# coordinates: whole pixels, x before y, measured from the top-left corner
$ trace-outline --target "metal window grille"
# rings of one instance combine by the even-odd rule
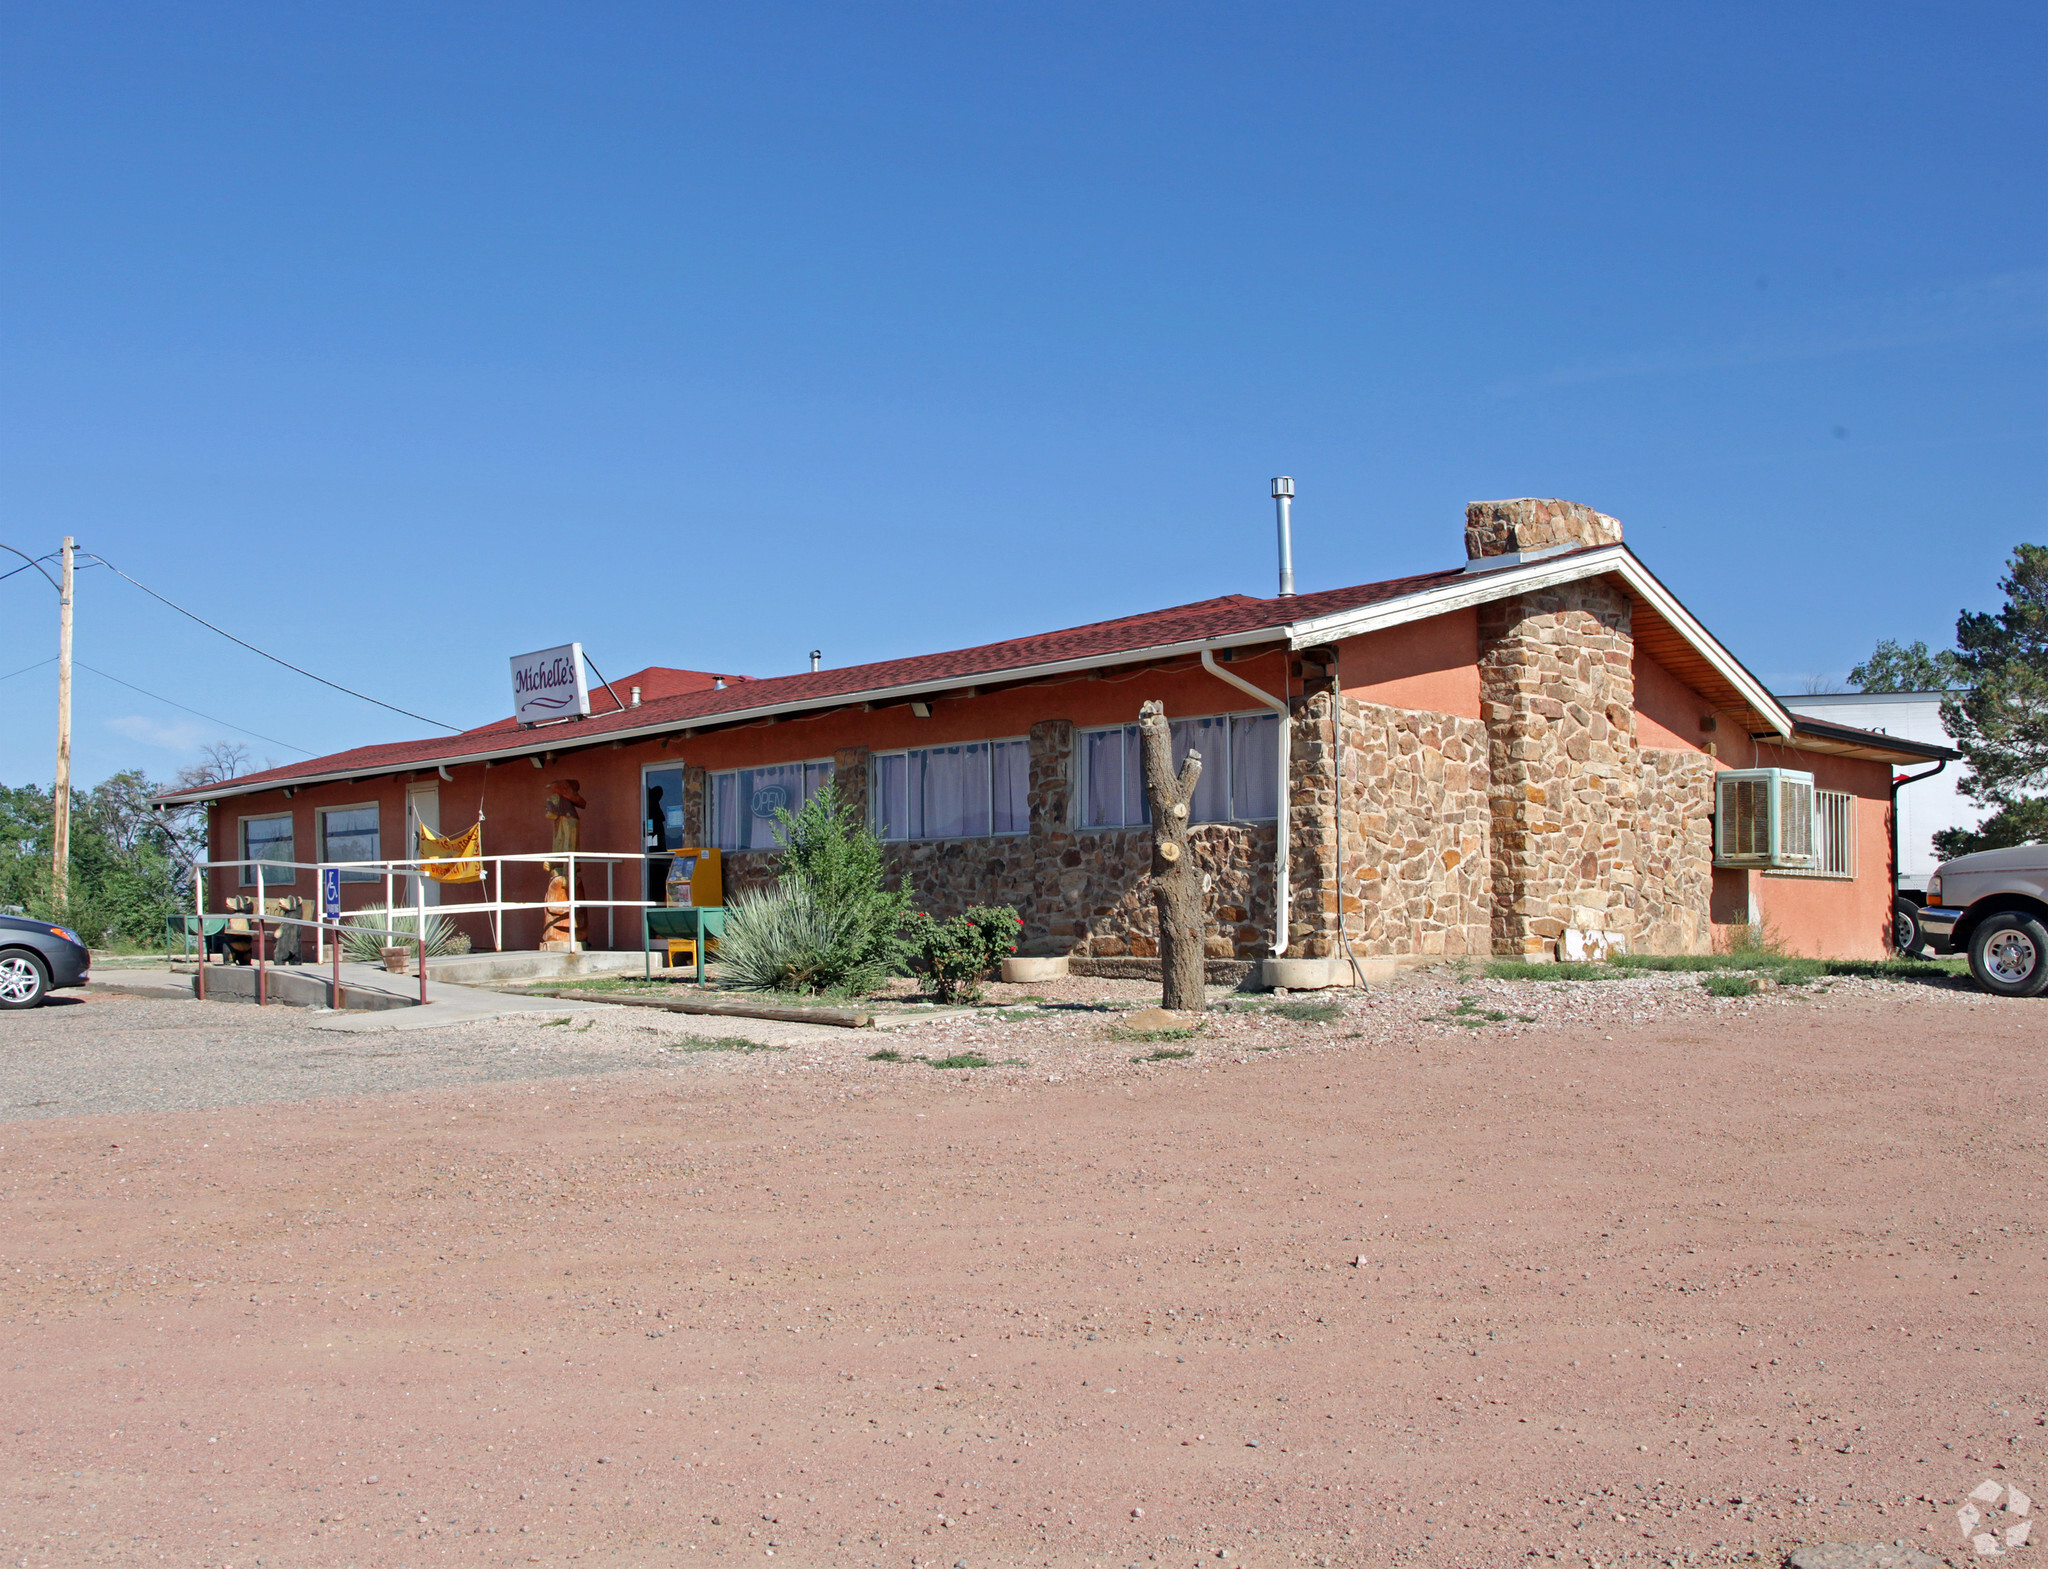
[[[1782,870],[1771,875],[1842,879],[1852,879],[1856,874],[1855,841],[1855,796],[1845,792],[1814,790],[1811,817],[1814,867]]]

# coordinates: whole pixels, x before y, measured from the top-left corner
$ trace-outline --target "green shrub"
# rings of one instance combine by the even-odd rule
[[[886,890],[882,846],[830,783],[795,813],[777,813],[786,846],[777,871],[786,902],[774,908],[755,900],[750,914],[741,917],[737,899],[719,952],[727,977],[762,989],[863,994],[874,991],[889,976],[906,972],[911,948],[902,931],[911,914],[911,889]],[[744,974],[734,968],[733,920],[757,929],[741,932],[741,949],[752,945]]]
[[[1576,961],[1536,962],[1516,960],[1498,960],[1487,963],[1485,971],[1486,978],[1500,980],[1528,980],[1557,982],[1575,980],[1607,980],[1624,978],[1620,972],[1600,963]]]
[[[383,905],[372,904],[343,918],[341,940],[345,957],[356,962],[380,964],[384,947],[414,947],[419,926],[417,910],[388,911]],[[471,952],[470,938],[456,930],[447,915],[428,910],[425,925],[426,954],[430,958]],[[402,935],[392,936],[383,931],[370,931],[365,927],[392,928]]]
[[[765,888],[742,891],[729,901],[725,932],[719,941],[718,954],[723,978],[745,989],[811,993],[847,983],[849,949],[846,916],[825,909],[804,887],[786,880]],[[855,984],[866,977],[856,968]]]
[[[1320,999],[1291,999],[1274,1003],[1270,1008],[1271,1013],[1295,1022],[1312,1023],[1332,1023],[1342,1015],[1343,1004],[1340,998]]]
[[[1200,1030],[1197,1025],[1171,1026],[1155,1029],[1134,1029],[1119,1025],[1111,1028],[1108,1032],[1109,1039],[1123,1042],[1144,1043],[1184,1041],[1194,1039]]]
[[[1749,997],[1755,995],[1758,989],[1756,978],[1752,974],[1738,971],[1723,971],[1703,975],[1701,984],[1710,995],[1723,998]]]
[[[911,917],[910,939],[918,967],[941,1002],[974,1001],[980,997],[980,984],[1005,955],[1015,952],[1022,921],[1013,907],[976,906],[949,920],[940,921],[921,911]]]
[[[807,890],[818,905],[844,923],[843,952],[834,958],[849,978],[864,978],[865,984],[841,983],[840,990],[872,990],[885,976],[906,971],[910,947],[902,932],[911,911],[912,891],[907,879],[897,892],[886,889],[883,846],[861,820],[859,811],[841,798],[836,784],[828,784],[794,815],[781,814],[787,843],[779,875]]]

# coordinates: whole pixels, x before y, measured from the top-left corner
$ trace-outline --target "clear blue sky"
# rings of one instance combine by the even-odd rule
[[[417,711],[469,725],[508,712],[507,655],[578,638],[613,677],[651,662],[772,674],[953,646],[1273,584],[1269,475],[1297,476],[1297,573],[1305,590],[1452,564],[1468,499],[1538,493],[1615,513],[1636,550],[1755,670],[1785,688],[1847,669],[1879,636],[1947,638],[1958,607],[1988,605],[2011,544],[2041,538],[2048,472],[2048,145],[2039,120],[2048,17],[2041,5],[740,5],[12,4],[0,24],[0,540],[38,553],[65,535],[251,639]],[[261,664],[97,571],[81,578],[77,655],[99,670],[315,752],[423,730]],[[81,671],[77,702],[80,780],[129,764],[167,775],[224,730]],[[54,680],[49,667],[1,684],[0,781],[49,778]],[[29,574],[0,582],[0,675],[54,653],[54,595]]]

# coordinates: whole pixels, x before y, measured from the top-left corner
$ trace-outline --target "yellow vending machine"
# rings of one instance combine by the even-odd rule
[[[682,848],[674,851],[665,886],[665,902],[670,908],[722,908],[722,855],[718,849]]]
[[[665,940],[665,966],[672,969],[681,961],[695,963],[698,982],[703,982],[706,951],[723,935],[724,926],[721,852],[714,848],[677,848],[665,882],[666,908],[646,911],[648,936]]]

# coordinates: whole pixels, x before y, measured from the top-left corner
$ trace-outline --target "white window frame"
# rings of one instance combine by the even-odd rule
[[[1087,736],[1126,731],[1134,726],[1127,724],[1076,728],[1074,751],[1074,823],[1076,832],[1091,833],[1119,832],[1148,825],[1143,817],[1133,824],[1090,824],[1086,756]],[[1238,814],[1234,754],[1226,728],[1226,742],[1220,762],[1225,771],[1224,794],[1230,810],[1228,817],[1197,819],[1193,821],[1247,824],[1275,822],[1276,815],[1253,817]],[[1169,716],[1169,723],[1209,721],[1268,720],[1280,724],[1279,716],[1267,708],[1182,716]],[[1205,774],[1220,761],[1205,755],[1202,760]],[[1141,786],[1137,796],[1142,803],[1146,799]]]
[[[896,748],[871,753],[868,776],[870,829],[882,843],[962,842],[990,838],[1029,837],[1029,736],[1002,736],[940,743],[919,747]],[[982,746],[989,749],[985,755],[985,779],[992,832],[986,835],[924,836],[913,838],[907,834],[888,834],[882,816],[885,804],[881,799],[881,765],[884,760],[964,746]],[[1024,827],[1000,832],[993,831],[995,816],[993,782],[994,747],[1018,742],[1025,746],[1026,774],[1026,819]]]
[[[739,774],[782,768],[806,768],[821,767],[831,771],[827,783],[837,778],[834,758],[829,755],[821,758],[802,758],[706,772],[702,808],[704,816],[703,848],[717,848],[723,855],[776,853],[785,847],[779,844],[755,847],[735,848],[718,844],[717,793],[720,781],[736,779]],[[639,818],[644,821],[644,796]],[[795,803],[799,811],[805,803],[803,799]]]
[[[1771,871],[1765,875],[1810,879],[1853,880],[1856,876],[1857,797],[1849,792],[1816,789],[1814,793],[1814,841],[1815,865],[1811,868],[1794,868]]]
[[[253,823],[283,821],[291,827],[292,860],[296,862],[297,852],[295,812],[286,811],[255,814],[239,817],[237,839],[240,852],[239,859],[245,863],[260,859],[250,854],[248,828]],[[266,871],[263,882],[266,893],[273,888],[296,886],[298,875],[296,869],[282,868],[288,875],[279,878]],[[257,884],[256,868],[248,863],[239,867],[239,886],[254,888]],[[278,864],[265,860],[266,867]]]
[[[326,822],[328,814],[355,811],[374,811],[377,815],[377,854],[360,859],[377,860],[382,859],[383,844],[381,803],[374,801],[320,807],[315,809],[314,820],[318,863],[329,864],[338,859],[328,854],[328,833]],[[340,874],[342,883],[375,883],[381,881],[381,875],[374,872],[345,870]]]

